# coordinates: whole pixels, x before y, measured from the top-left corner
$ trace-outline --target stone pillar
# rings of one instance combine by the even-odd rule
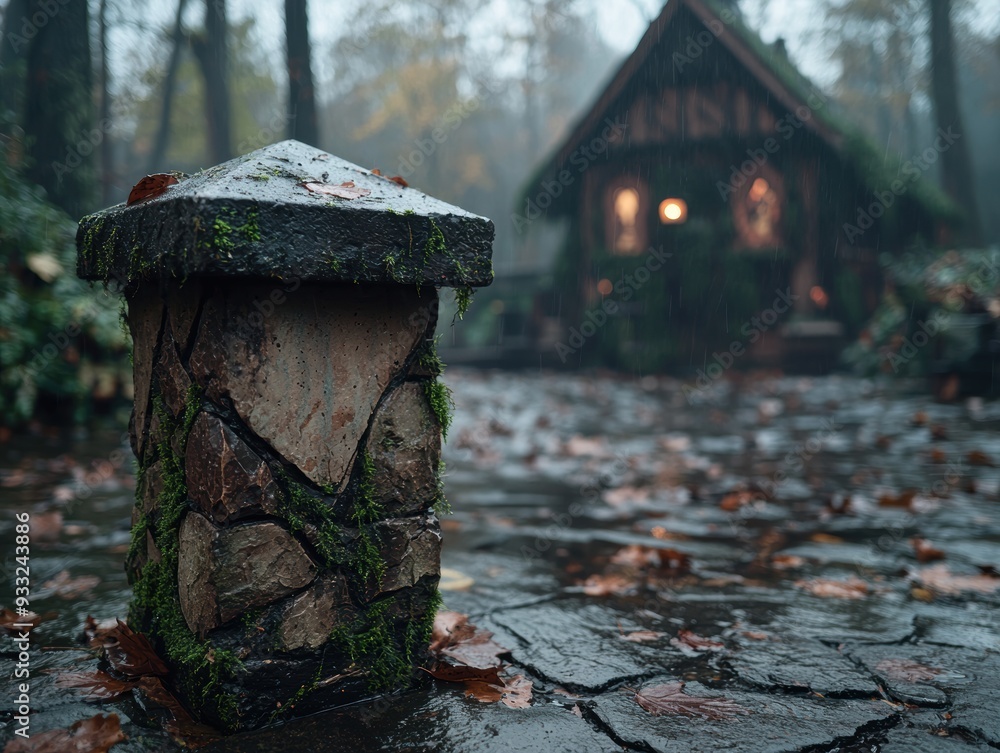
[[[169,681],[181,698],[205,720],[235,731],[407,685],[422,661],[437,604],[441,537],[435,506],[440,501],[440,443],[449,421],[449,400],[433,345],[440,286],[457,287],[459,301],[491,280],[492,223],[300,143],[288,140],[199,173],[139,203],[114,207],[82,219],[78,234],[80,277],[123,283],[134,346],[135,401],[130,434],[140,469],[127,569],[135,590],[129,622],[150,636],[172,669]]]

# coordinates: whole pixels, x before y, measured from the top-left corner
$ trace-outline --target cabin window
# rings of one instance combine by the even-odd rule
[[[747,180],[741,191],[734,192],[730,198],[733,208],[734,222],[738,236],[737,244],[750,249],[773,248],[782,244],[781,224],[783,212],[783,188],[780,174],[768,169]]]
[[[618,255],[637,255],[647,246],[647,197],[645,187],[636,181],[631,181],[627,184],[616,184],[609,189],[606,210],[607,243],[612,252]]]

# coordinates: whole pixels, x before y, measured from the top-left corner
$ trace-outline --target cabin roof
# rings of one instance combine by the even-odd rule
[[[829,101],[828,96],[796,68],[783,52],[766,43],[731,10],[717,0],[668,0],[657,18],[652,21],[636,48],[623,63],[590,108],[578,119],[568,135],[539,166],[524,186],[520,199],[522,203],[534,195],[543,181],[553,179],[571,156],[593,133],[608,115],[613,104],[649,62],[652,53],[663,43],[664,34],[683,6],[708,28],[710,23],[718,30],[717,39],[754,77],[776,101],[789,111],[806,105],[817,96]],[[810,108],[814,116],[805,121],[805,126],[843,160],[853,166],[862,182],[871,190],[885,190],[898,177],[902,161],[880,149],[832,102],[820,108]],[[928,213],[935,217],[955,219],[961,216],[960,209],[932,181],[919,179],[910,186],[909,193]],[[549,211],[554,214],[568,214],[573,211],[568,202],[554,203]]]

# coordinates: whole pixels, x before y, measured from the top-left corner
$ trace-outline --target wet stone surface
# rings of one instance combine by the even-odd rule
[[[952,753],[998,749],[1000,583],[987,570],[1000,562],[1000,405],[984,401],[938,406],[922,393],[839,376],[819,379],[744,377],[738,385],[719,380],[688,403],[674,380],[476,372],[448,370],[458,407],[443,455],[448,467],[445,491],[456,513],[443,518],[442,586],[445,604],[493,633],[510,668],[535,683],[530,708],[516,709],[466,698],[460,685],[426,680],[408,692],[290,721],[208,746],[211,753],[298,750],[362,753],[381,751],[788,751],[794,753]],[[134,479],[126,468],[73,503],[86,474],[66,468],[63,453],[100,463],[114,446],[93,441],[67,448],[6,449],[0,472],[12,506],[62,509],[66,524],[55,542],[33,546],[32,569],[47,577],[63,569],[102,576],[101,586],[74,602],[40,596],[36,607],[59,615],[37,628],[38,645],[73,649],[84,616],[124,616],[130,593],[121,564],[127,545]],[[278,641],[304,655],[331,623],[350,614],[338,586],[317,579],[277,598],[249,628],[237,619],[213,631],[239,643],[250,629],[258,635],[247,664],[262,688],[290,695],[314,676],[293,662],[263,655]],[[92,716],[96,709],[41,672],[96,669],[97,661],[78,651],[37,651],[32,690],[38,732]],[[681,681],[688,696],[725,698],[749,712],[720,720],[646,711],[635,699],[635,690]],[[127,699],[100,708],[120,714],[128,739],[110,753],[180,750],[140,706]],[[241,702],[266,719],[275,709],[264,691]],[[927,538],[945,559],[918,561],[913,537]],[[401,564],[417,525],[394,539]],[[739,496],[754,487],[773,490],[761,499]],[[668,567],[684,554],[689,567]]]

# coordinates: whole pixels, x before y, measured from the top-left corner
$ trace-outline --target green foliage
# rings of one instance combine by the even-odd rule
[[[81,420],[90,412],[89,396],[99,380],[122,383],[131,378],[123,357],[130,340],[118,325],[118,296],[93,288],[76,277],[75,222],[47,202],[41,190],[29,184],[13,167],[5,146],[0,145],[0,365],[0,423],[17,426],[35,416],[42,395],[75,405],[74,419]]]
[[[440,336],[427,340],[422,347],[418,356],[418,363],[421,368],[432,376],[440,376],[444,370],[444,364],[437,352],[437,341]]]
[[[379,582],[385,573],[386,566],[374,537],[371,525],[382,519],[384,512],[382,506],[375,498],[374,478],[375,470],[374,464],[369,454],[365,450],[359,458],[360,472],[354,503],[350,513],[351,520],[358,526],[359,532],[355,557],[352,563],[363,583]]]

